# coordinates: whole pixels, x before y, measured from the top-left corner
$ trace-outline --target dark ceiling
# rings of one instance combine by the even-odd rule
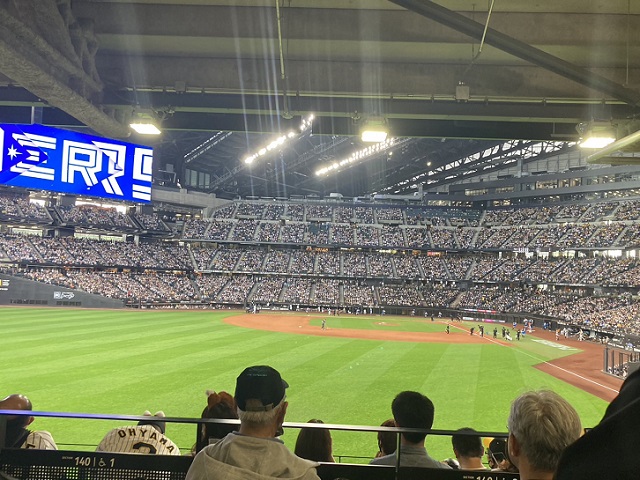
[[[0,5],[0,123],[30,123],[33,113],[39,123],[92,130],[104,136],[125,137],[129,117],[137,111],[152,112],[162,124],[163,137],[152,140],[133,135],[129,140],[156,146],[156,171],[175,170],[178,181],[188,183],[187,169],[209,174],[210,182],[201,189],[224,196],[280,196],[339,193],[352,197],[376,192],[410,193],[429,175],[431,186],[454,182],[474,172],[472,162],[464,162],[443,174],[438,168],[513,139],[524,149],[533,142],[577,141],[576,123],[591,120],[629,121],[637,116],[640,98],[640,5],[626,0],[494,1],[478,4],[470,0],[352,0],[272,0],[23,0]],[[396,143],[347,168],[319,178],[315,170],[339,161],[365,147],[356,136],[361,125],[371,115],[385,117]],[[248,167],[242,160],[293,129],[298,134]],[[312,128],[301,133],[297,126],[312,112],[315,116]]]

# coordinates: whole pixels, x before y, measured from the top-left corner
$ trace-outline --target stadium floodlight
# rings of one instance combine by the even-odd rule
[[[361,141],[369,143],[380,143],[385,141],[389,133],[388,126],[385,117],[369,117],[364,122],[360,130]]]
[[[298,134],[294,130],[280,136],[267,145],[261,148],[256,152],[245,157],[244,162],[245,164],[250,165],[259,158],[274,150],[279,149],[288,141],[292,141],[312,128],[312,123],[315,117],[312,113],[308,117],[303,119],[299,128],[300,133]]]
[[[140,134],[145,135],[159,135],[162,133],[157,124],[157,121],[153,112],[145,110],[146,111],[139,111],[134,114],[129,125],[131,129]]]
[[[368,158],[381,153],[394,145],[397,140],[393,137],[392,137],[381,142],[370,145],[360,150],[353,152],[350,156],[338,161],[336,161],[315,171],[316,176],[324,176],[350,167],[355,164],[358,164],[364,161]]]
[[[576,128],[579,133],[581,138],[579,144],[580,148],[593,149],[603,148],[616,141],[616,130],[610,122],[593,122],[581,122]]]

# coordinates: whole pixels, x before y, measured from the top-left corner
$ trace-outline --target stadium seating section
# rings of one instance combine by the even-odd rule
[[[5,227],[0,234],[0,271],[38,281],[125,300],[131,305],[200,307],[260,304],[268,307],[353,309],[364,308],[448,308],[492,310],[498,312],[522,312],[557,318],[564,322],[609,332],[639,334],[640,328],[632,319],[640,312],[640,304],[629,294],[640,286],[640,259],[629,255],[605,256],[601,252],[633,250],[640,242],[640,200],[623,200],[483,209],[451,207],[261,200],[236,200],[214,210],[208,218],[186,218],[168,214],[125,214],[114,209],[89,205],[44,207],[30,202],[26,196],[4,194],[0,196],[0,225],[19,225],[18,234]]]

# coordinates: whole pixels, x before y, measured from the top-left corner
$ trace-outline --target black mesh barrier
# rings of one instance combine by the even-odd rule
[[[15,449],[3,449],[0,453],[0,478],[11,480],[15,479],[20,480],[183,480],[192,461],[192,457],[180,456],[125,454],[117,454],[98,452],[55,451],[47,450]]]
[[[5,480],[184,480],[193,458],[185,456],[114,454],[98,452],[53,451],[26,449],[2,449],[0,453],[0,479]],[[397,473],[395,467],[345,464],[322,464],[318,469],[318,474],[322,480],[462,480],[518,480],[520,475],[502,472],[449,470],[401,467]]]

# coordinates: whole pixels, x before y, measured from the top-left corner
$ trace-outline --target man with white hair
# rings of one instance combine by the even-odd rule
[[[580,419],[574,408],[565,400],[553,391],[542,390],[527,392],[516,398],[512,404],[508,421],[509,436],[508,441],[508,453],[510,461],[518,468],[521,480],[551,480],[557,468],[559,460],[565,448],[573,443],[580,437],[582,430]]]
[[[287,406],[285,390],[289,386],[281,377],[278,371],[268,366],[253,366],[244,370],[237,379],[235,396],[240,424],[239,431],[231,433],[218,442],[204,448],[195,458],[187,474],[186,480],[210,480],[271,479],[280,478],[302,480],[320,480],[315,469],[318,463],[302,459],[291,452],[278,437],[281,433]]]

